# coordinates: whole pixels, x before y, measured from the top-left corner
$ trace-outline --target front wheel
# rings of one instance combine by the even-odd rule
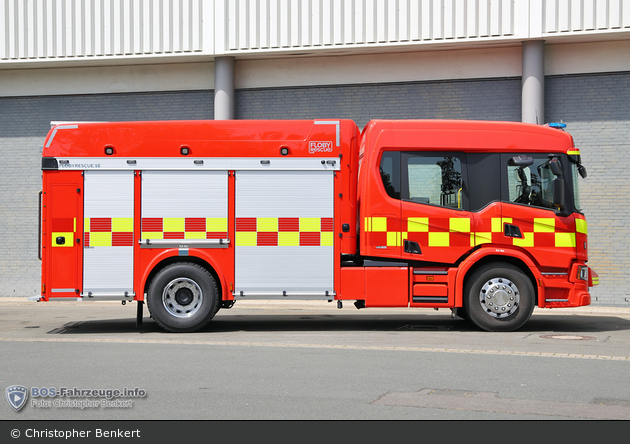
[[[474,272],[467,281],[465,288],[465,308],[468,318],[477,326],[487,331],[513,331],[523,326],[531,316],[535,303],[535,294],[533,286],[529,278],[518,268],[509,264],[490,263],[484,266]]]
[[[157,273],[151,282],[148,291],[148,307],[154,320],[165,330],[173,332],[191,332],[199,330],[209,323],[216,313],[219,307],[218,298],[219,293],[215,279],[207,270],[198,265],[190,263],[176,263],[166,267]]]

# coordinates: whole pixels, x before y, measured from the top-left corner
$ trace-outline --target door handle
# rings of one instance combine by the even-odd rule
[[[504,227],[504,235],[507,237],[521,238],[523,237],[519,227],[515,225],[509,224],[505,224]]]
[[[416,242],[405,240],[404,241],[404,251],[405,253],[418,254],[422,254],[421,251],[419,244]]]
[[[59,236],[57,237],[56,238],[56,245],[64,245],[65,243],[65,237],[63,236]]]

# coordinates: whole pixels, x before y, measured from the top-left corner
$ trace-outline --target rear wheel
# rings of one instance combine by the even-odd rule
[[[518,268],[509,264],[490,263],[484,266],[473,273],[467,281],[465,288],[465,308],[468,318],[477,326],[488,331],[513,331],[523,326],[531,316],[535,303],[535,294],[533,286],[529,278]]]
[[[163,329],[174,332],[192,332],[200,329],[207,325],[219,309],[218,297],[219,293],[215,279],[207,270],[198,265],[190,263],[175,263],[159,271],[150,284],[148,292],[148,307],[154,319]]]

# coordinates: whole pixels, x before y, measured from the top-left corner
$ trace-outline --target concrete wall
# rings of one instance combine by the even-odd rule
[[[398,52],[317,57],[292,56],[280,58],[235,59],[235,89],[304,87],[309,86],[361,85],[430,81],[438,81],[521,77],[522,71],[521,42],[515,42],[509,46],[414,52]],[[33,69],[4,66],[0,64],[0,95],[4,97],[15,96],[64,95],[139,92],[208,90],[214,88],[214,63],[208,60],[202,62],[93,66],[87,58],[83,66]],[[557,44],[546,44],[545,49],[545,76],[591,73],[624,72],[630,71],[630,40],[621,41]]]

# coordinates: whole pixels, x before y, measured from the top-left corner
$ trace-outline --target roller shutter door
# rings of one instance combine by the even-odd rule
[[[93,171],[84,171],[84,271],[83,294],[96,297],[133,295],[134,186],[134,171]]]
[[[187,240],[191,242],[213,239],[227,239],[227,226],[228,198],[227,171],[142,171],[142,240]]]
[[[236,171],[235,267],[235,296],[270,297],[321,298],[333,294],[333,171]]]

